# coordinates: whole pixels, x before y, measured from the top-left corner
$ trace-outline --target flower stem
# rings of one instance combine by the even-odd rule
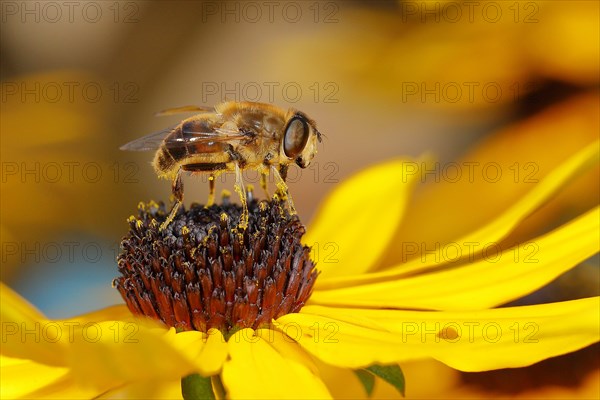
[[[183,399],[188,400],[198,400],[202,399],[215,400],[216,398],[212,386],[210,377],[204,377],[198,374],[191,374],[181,379],[181,386]]]

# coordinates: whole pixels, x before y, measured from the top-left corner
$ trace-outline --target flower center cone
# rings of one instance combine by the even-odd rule
[[[239,229],[238,223],[242,210],[240,206],[228,203],[206,207],[195,204],[189,210],[181,209],[167,228],[161,231],[159,227],[168,214],[163,203],[140,204],[138,217],[129,217],[130,230],[121,243],[122,250],[118,257],[119,276],[113,282],[133,314],[151,317],[179,330],[196,330],[205,332],[213,327],[227,333],[239,329],[269,326],[272,320],[285,314],[298,312],[309,298],[318,273],[310,257],[310,249],[300,243],[305,229],[296,215],[290,215],[282,201],[249,202],[249,221],[247,229]]]

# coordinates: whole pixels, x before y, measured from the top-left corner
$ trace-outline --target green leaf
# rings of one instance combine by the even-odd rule
[[[405,380],[402,371],[398,365],[380,366],[382,365],[373,365],[365,369],[375,375],[381,378],[395,387],[402,396],[405,396]]]
[[[191,374],[181,379],[182,397],[186,400],[198,400],[202,399],[213,400],[216,398],[212,388],[211,379],[210,377],[204,377],[198,374]]]
[[[372,395],[374,389],[375,381],[375,376],[371,373],[363,369],[359,370],[355,370],[354,372],[359,379],[363,386],[366,392],[369,397]]]

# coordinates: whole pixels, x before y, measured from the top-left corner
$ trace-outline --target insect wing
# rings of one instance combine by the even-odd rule
[[[162,110],[156,113],[155,116],[166,116],[179,114],[183,113],[200,112],[214,112],[214,107],[208,107],[191,105],[184,106],[178,107]]]
[[[155,150],[159,148],[162,144],[165,138],[172,132],[175,127],[171,127],[145,136],[137,139],[126,144],[120,147],[121,150],[130,151],[140,151]]]
[[[184,141],[188,143],[199,143],[222,142],[226,142],[249,139],[253,135],[239,131],[238,129],[233,129],[225,127],[221,127],[212,129],[205,126],[197,127],[199,126],[184,126],[182,129],[182,134],[183,138],[173,138],[174,142]],[[170,147],[171,138],[170,137],[166,143]]]

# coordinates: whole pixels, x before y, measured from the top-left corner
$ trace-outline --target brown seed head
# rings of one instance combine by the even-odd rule
[[[177,329],[206,331],[213,327],[225,332],[245,328],[256,328],[270,325],[271,321],[285,314],[298,312],[309,298],[318,273],[309,257],[310,249],[299,242],[305,230],[296,215],[291,216],[281,201],[250,201],[249,227],[241,231],[237,226],[241,210],[241,206],[230,204],[216,205],[206,208],[200,205],[192,205],[190,209],[180,211],[166,230],[160,232],[159,227],[168,213],[163,203],[140,204],[138,218],[129,217],[130,230],[121,243],[122,250],[118,257],[118,268],[121,275],[113,281],[132,313],[151,317]]]

